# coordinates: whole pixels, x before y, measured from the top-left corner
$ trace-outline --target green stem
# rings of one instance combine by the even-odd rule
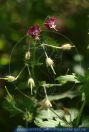
[[[43,44],[41,44],[42,49],[43,48],[46,58],[48,57],[47,52],[46,52]]]
[[[35,62],[35,56],[36,50],[35,46],[36,42],[34,42],[33,55],[32,68],[32,75],[34,79],[35,77],[34,73],[35,74],[34,72]]]
[[[57,86],[61,86],[61,84],[43,84],[42,86],[46,87],[47,88]]]
[[[8,90],[6,86],[5,87],[6,91],[9,97],[10,95],[11,97],[11,95]]]
[[[31,77],[31,73],[29,67],[29,66],[30,65],[26,64],[29,76],[30,77]]]
[[[17,88],[14,90],[19,90],[17,91],[25,97],[31,100],[31,98],[27,95],[22,92],[22,91]]]
[[[53,45],[45,44],[41,44],[42,47],[45,46],[58,49],[62,49],[62,47],[58,47]]]
[[[45,86],[42,88],[44,88],[44,92],[45,92],[46,99],[48,99],[47,92]]]
[[[25,64],[17,76],[16,79],[18,79],[18,78],[24,70],[25,68]]]
[[[13,108],[19,112],[22,113],[24,113],[24,111],[23,111],[19,108],[14,105],[13,104]]]
[[[86,100],[84,100],[80,109],[80,111],[77,118],[76,125],[77,127],[79,125],[82,113],[84,109],[86,102]]]

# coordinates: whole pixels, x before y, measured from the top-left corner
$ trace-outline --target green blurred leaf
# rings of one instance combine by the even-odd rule
[[[0,39],[0,50],[3,50],[5,45],[5,41],[2,39]]]
[[[10,116],[13,117],[17,115],[18,114],[20,113],[15,109],[13,107],[10,103],[4,102],[3,105],[4,109],[5,109],[10,112]]]
[[[82,83],[80,91],[83,93],[84,92],[85,93],[86,101],[89,102],[89,70],[87,70],[84,77],[81,77],[80,80]]]
[[[89,127],[89,117],[85,117],[82,121],[81,125],[78,127]]]
[[[79,83],[80,82],[75,74],[74,73],[71,75],[66,75],[57,77],[55,80],[57,80],[61,83],[64,84],[68,82],[68,81],[71,82]]]
[[[4,54],[0,59],[0,65],[5,65],[9,64],[10,59],[9,56],[10,55]]]
[[[43,110],[39,111],[38,115],[36,117],[34,122],[37,126],[42,127],[57,127],[59,124],[64,127],[68,127],[72,125],[71,123],[72,123],[75,118],[76,120],[76,118],[78,114],[78,110],[74,108],[70,108],[72,109],[68,109],[69,113],[70,114],[66,114],[63,110],[55,110],[51,111],[50,109],[47,110]]]

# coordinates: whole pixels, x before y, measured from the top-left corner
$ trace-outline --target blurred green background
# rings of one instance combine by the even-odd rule
[[[87,0],[0,0],[0,77],[2,77],[8,74],[9,74],[9,68],[10,54],[13,47],[16,43],[17,42],[25,35],[28,28],[30,26],[38,23],[43,26],[44,19],[48,16],[54,16],[58,18],[57,26],[61,27],[60,28],[59,33],[61,33],[69,37],[76,46],[80,55],[82,56],[82,67],[84,71],[89,67],[89,33],[88,35],[89,29],[89,1]],[[4,87],[7,83],[4,81],[0,80],[0,132],[6,131],[4,130],[9,131],[14,127],[17,126],[20,121],[20,118],[17,122],[17,117],[13,118],[9,118],[9,113],[3,110],[2,105],[2,103],[4,99]],[[17,67],[16,58],[13,61],[13,65],[12,69],[14,69]],[[21,58],[19,56],[18,59],[18,65],[20,65]]]

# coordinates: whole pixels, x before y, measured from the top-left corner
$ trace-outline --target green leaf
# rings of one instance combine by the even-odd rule
[[[64,84],[68,82],[68,81],[71,82],[80,83],[80,82],[77,77],[78,76],[74,76],[76,75],[74,74],[70,75],[66,75],[57,77],[55,80],[57,80],[61,83]]]
[[[38,115],[36,117],[34,122],[37,126],[42,127],[55,127],[59,126],[60,123],[60,126],[66,127],[69,126],[67,127],[71,126],[71,122],[76,118],[78,114],[78,110],[73,108],[70,109],[68,109],[70,114],[64,114],[66,113],[62,110],[55,110],[51,111],[50,109],[46,110],[43,110],[39,111]]]
[[[57,117],[52,111],[48,109],[49,110],[41,110],[36,117],[34,122],[37,126],[42,127],[54,127],[58,126],[59,122],[59,119],[55,117]],[[55,119],[56,120],[53,119],[54,117]]]

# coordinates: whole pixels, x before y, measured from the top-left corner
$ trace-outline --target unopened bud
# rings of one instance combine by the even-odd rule
[[[25,59],[28,60],[29,60],[31,56],[30,51],[27,51],[25,55]]]
[[[23,121],[24,120],[28,122],[31,122],[33,117],[32,118],[32,114],[28,111],[26,111],[23,117]]]
[[[63,50],[69,50],[73,47],[76,47],[73,45],[69,44],[65,44],[61,46]]]
[[[52,70],[54,74],[56,74],[54,68],[53,67],[54,63],[52,59],[48,57],[46,57],[46,65],[50,67],[51,67]]]
[[[28,85],[31,89],[31,96],[33,94],[32,89],[33,91],[33,87],[35,87],[35,83],[33,79],[34,78],[29,78],[28,81]]]

